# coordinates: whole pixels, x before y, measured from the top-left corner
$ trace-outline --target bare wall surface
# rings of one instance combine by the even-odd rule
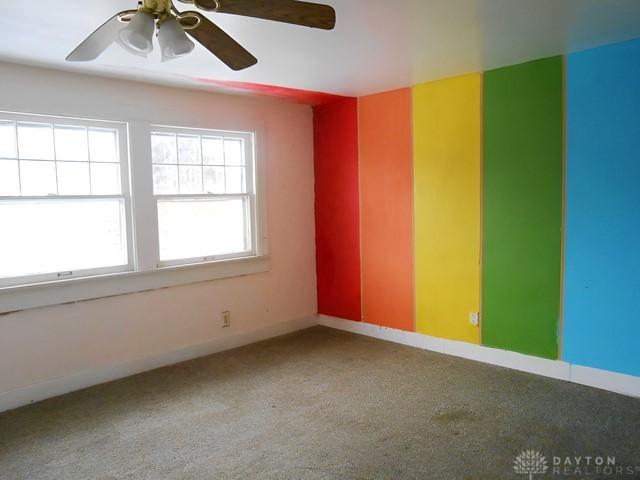
[[[0,317],[0,394],[31,385],[64,377],[83,371],[124,363],[208,342],[220,337],[237,335],[316,313],[312,113],[310,107],[264,99],[222,95],[119,81],[0,63],[0,110],[84,117],[131,122],[139,122],[191,127],[257,131],[259,162],[266,162],[266,194],[269,241],[270,271],[266,273],[7,314]],[[220,314],[224,309],[232,311],[232,328],[223,331],[220,327]]]

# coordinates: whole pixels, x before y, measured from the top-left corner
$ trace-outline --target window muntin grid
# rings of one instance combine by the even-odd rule
[[[153,173],[154,181],[154,193],[158,195],[201,194],[207,195],[226,194],[245,194],[248,190],[248,182],[245,139],[225,136],[185,134],[184,133],[152,132],[151,137]]]
[[[129,271],[134,269],[132,214],[129,182],[126,123],[7,112],[0,112],[0,222],[6,227],[0,240],[0,287],[27,284]]]
[[[154,190],[158,220],[159,257],[161,266],[177,265],[224,259],[239,258],[255,255],[257,242],[256,203],[254,173],[254,135],[246,132],[229,132],[175,127],[151,126],[151,152]]]
[[[14,120],[0,117],[0,197],[98,196],[103,195],[122,195],[122,180],[119,147],[118,129],[114,128],[72,125],[72,124]]]

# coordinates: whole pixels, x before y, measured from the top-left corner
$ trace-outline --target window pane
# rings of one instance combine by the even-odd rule
[[[18,160],[0,160],[0,196],[19,196],[20,194]]]
[[[152,163],[177,163],[176,135],[170,134],[164,134],[154,133],[151,138],[152,144]]]
[[[200,137],[196,136],[190,136],[180,135],[178,138],[178,161],[182,164],[201,164]]]
[[[100,163],[91,163],[91,192],[95,195],[116,195],[121,193],[120,164]]]
[[[15,123],[13,122],[0,121],[0,158],[17,158]]]
[[[154,192],[156,195],[165,194],[178,194],[178,167],[175,165],[153,165]]]
[[[203,163],[210,165],[224,165],[224,155],[223,142],[221,138],[207,137],[202,137],[202,147]]]
[[[234,199],[158,200],[159,239],[160,243],[160,258],[164,261],[183,259],[201,258],[211,256],[244,252],[251,249],[246,239],[248,220],[247,216],[246,199],[238,198]]]
[[[81,127],[64,127],[56,126],[54,130],[55,136],[55,151],[57,160],[78,161],[88,161],[87,133],[85,128]]]
[[[245,193],[244,167],[225,167],[226,193],[234,194],[241,193]]]
[[[224,145],[225,165],[230,165],[237,166],[244,165],[243,152],[243,140],[234,140],[224,139]]]
[[[67,162],[57,162],[58,191],[59,195],[90,195],[89,163]]]
[[[113,266],[128,264],[127,254],[124,204],[121,199],[43,200],[14,200],[0,201],[0,225],[12,225],[0,234],[0,277],[20,276]]]
[[[21,192],[23,196],[40,196],[53,195],[57,194],[55,161],[20,161]]]
[[[225,184],[224,167],[210,167],[204,166],[204,187],[205,193],[210,194],[225,194]]]
[[[24,123],[20,122],[18,125],[18,139],[19,155],[21,159],[29,159],[54,160],[53,132],[50,124],[30,123]]]
[[[117,132],[115,130],[103,129],[89,129],[89,136],[90,158],[91,162],[118,162]]]
[[[202,167],[196,166],[180,166],[179,168],[180,194],[193,194],[202,193]]]

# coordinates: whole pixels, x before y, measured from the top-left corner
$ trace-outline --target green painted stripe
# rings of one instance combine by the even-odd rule
[[[555,359],[558,355],[557,331],[560,307],[562,199],[563,164],[563,57],[553,57],[545,59],[486,72],[484,78],[483,232],[482,315],[482,341],[484,345]]]

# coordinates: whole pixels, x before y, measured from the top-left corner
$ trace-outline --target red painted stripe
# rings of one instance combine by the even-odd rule
[[[279,86],[275,86],[255,83],[224,80],[198,78],[196,81],[226,88],[226,89],[242,91],[250,91],[262,95],[271,96],[290,101],[316,106],[327,104],[340,100],[345,100],[350,98],[327,93],[303,90],[296,89]]]
[[[357,120],[357,99],[344,99],[336,102],[314,107],[315,194],[318,309],[319,313],[357,321],[361,321],[359,223],[358,135]]]

